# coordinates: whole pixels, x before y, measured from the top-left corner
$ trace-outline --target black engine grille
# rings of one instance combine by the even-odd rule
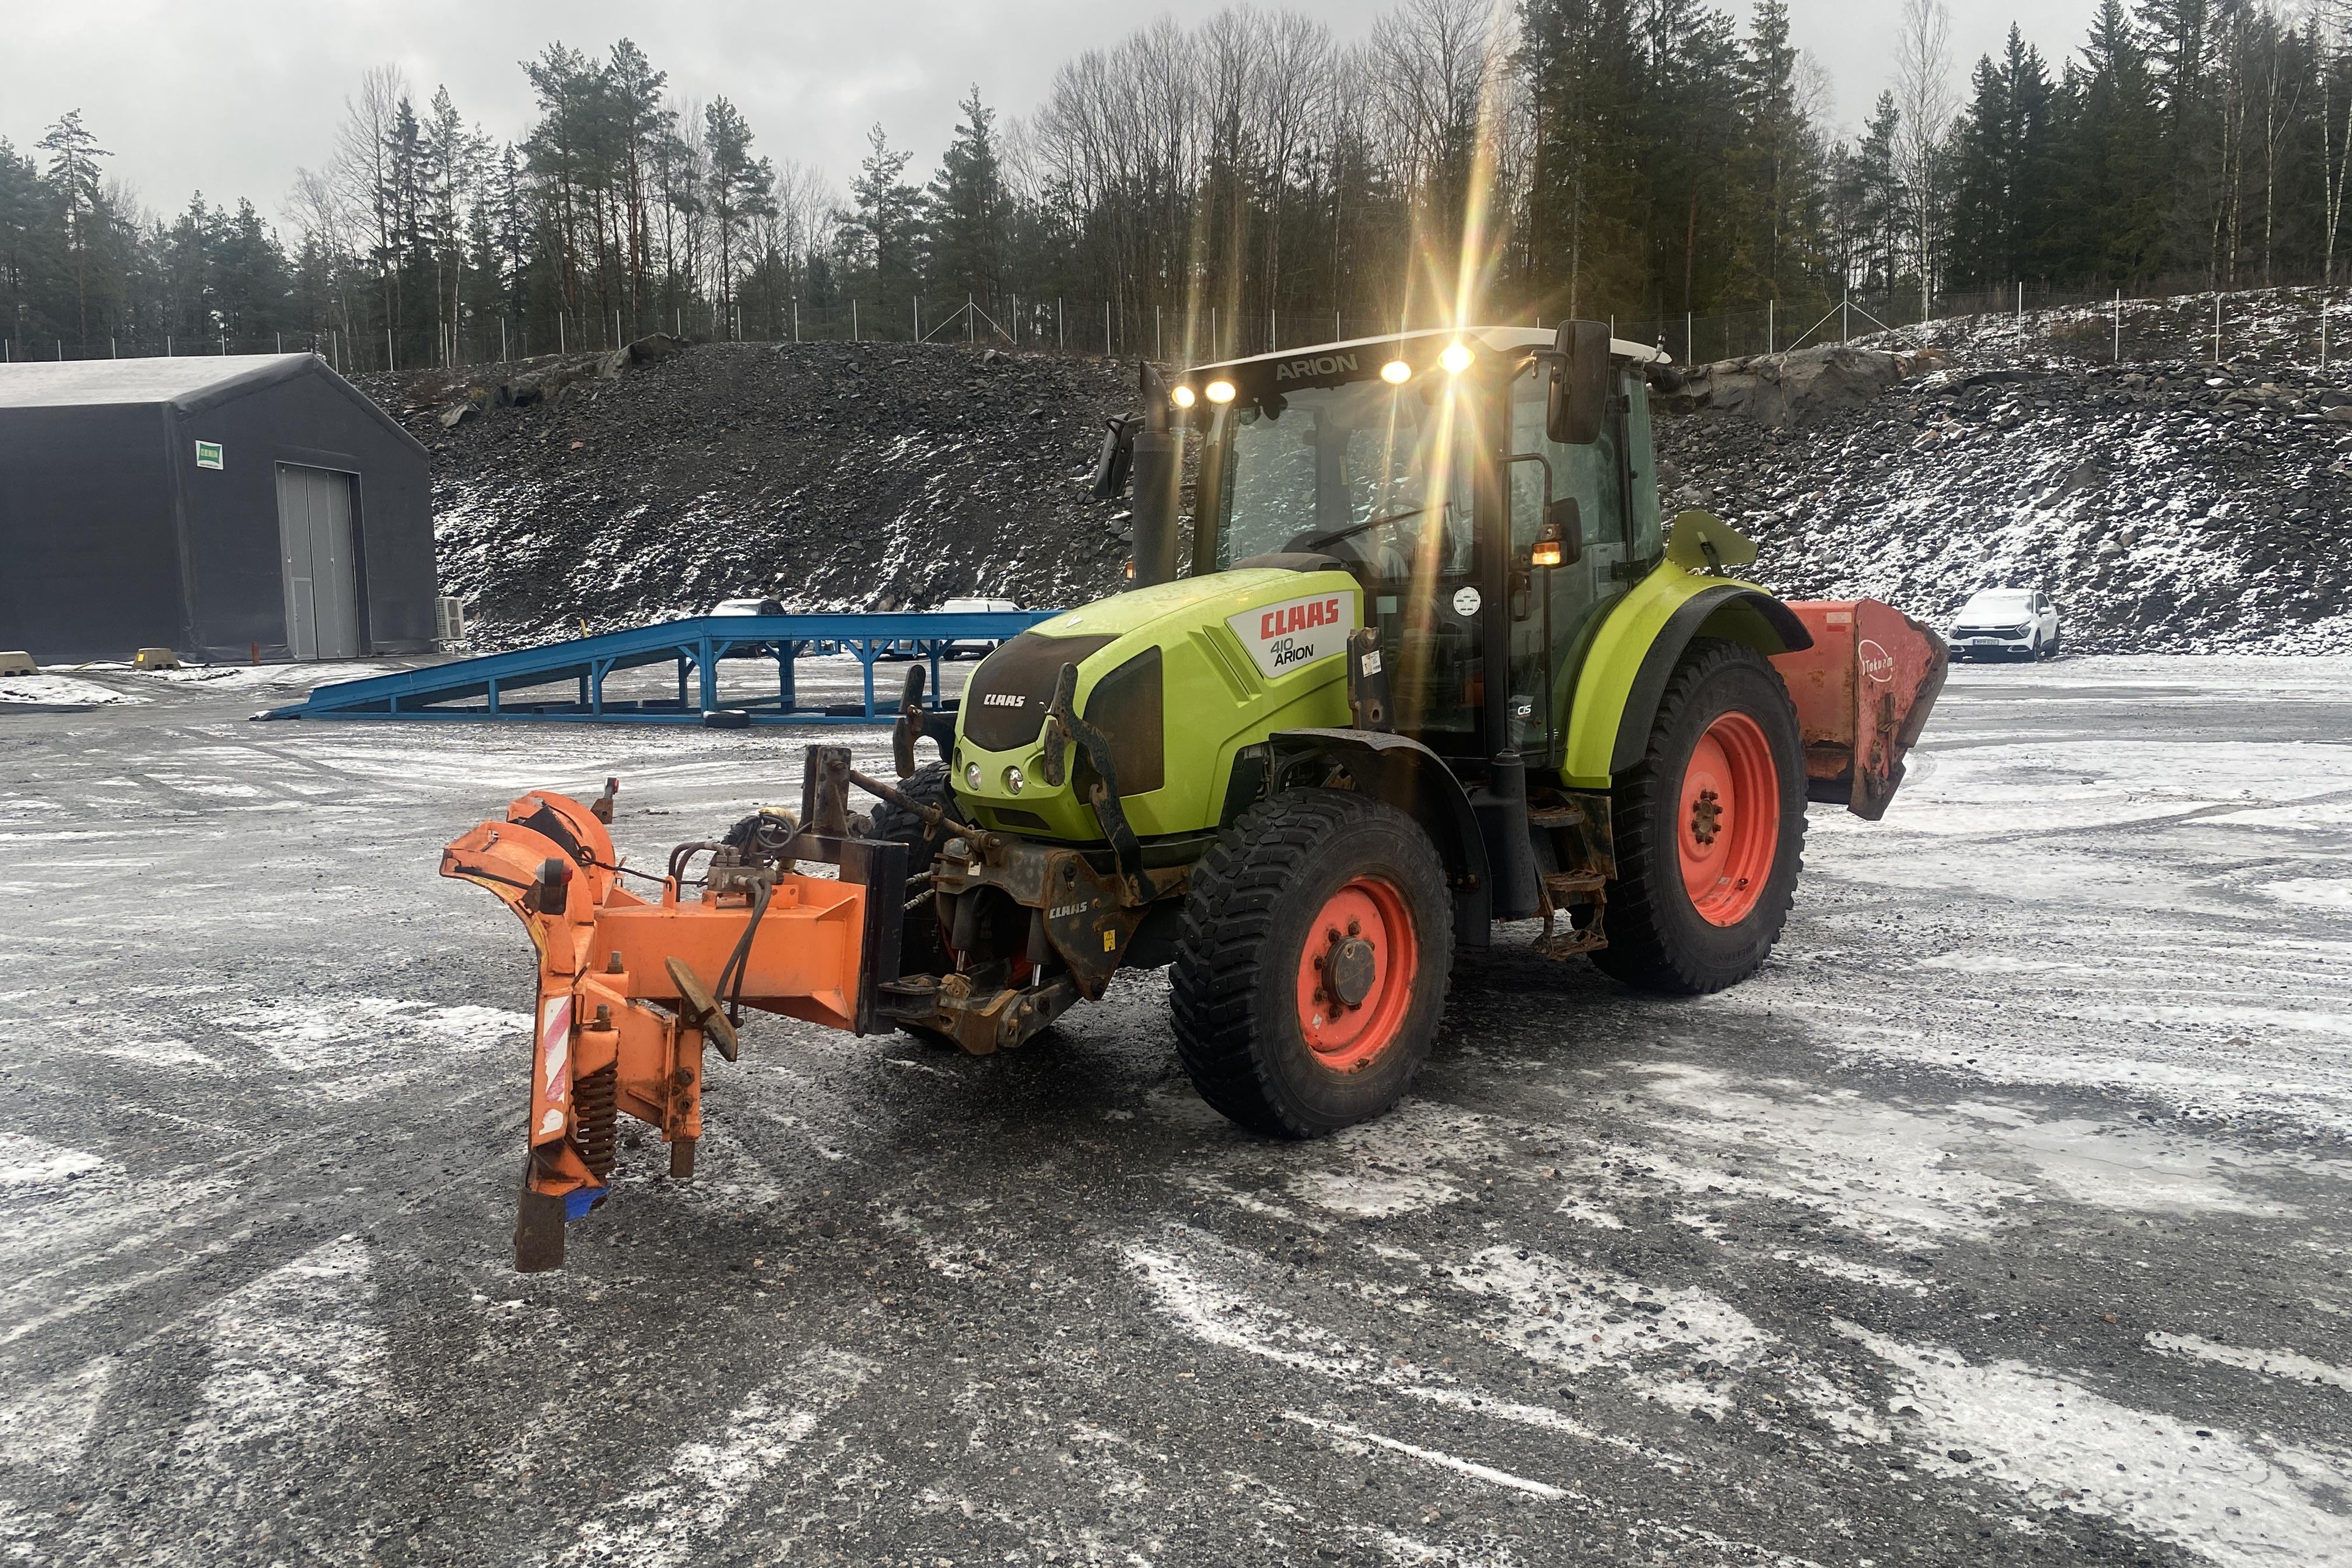
[[[1010,751],[1032,742],[1040,734],[1061,666],[1079,663],[1114,640],[1112,636],[1049,637],[1027,630],[1001,645],[980,664],[968,683],[961,704],[964,734],[974,745],[991,752]]]

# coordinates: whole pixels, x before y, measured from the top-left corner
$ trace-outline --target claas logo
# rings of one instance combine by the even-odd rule
[[[1333,597],[1323,600],[1296,603],[1268,610],[1261,616],[1260,636],[1263,641],[1308,629],[1339,623],[1341,618],[1341,599]]]

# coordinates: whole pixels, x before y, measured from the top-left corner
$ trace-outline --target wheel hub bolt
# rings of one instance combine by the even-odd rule
[[[1722,812],[1717,793],[1711,789],[1703,789],[1692,807],[1691,831],[1693,837],[1699,844],[1711,845],[1717,836]]]

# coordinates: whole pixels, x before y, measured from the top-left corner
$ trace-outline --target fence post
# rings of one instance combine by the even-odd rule
[[[858,324],[857,307],[857,302],[853,297],[853,342],[859,341],[860,332]]]
[[[2320,348],[2319,362],[2320,369],[2324,372],[2327,364],[2328,332],[2327,300],[2323,285],[2320,300]]]
[[[1842,345],[1850,340],[1850,289],[1843,297],[1840,309],[1841,329],[1841,342]]]
[[[2217,288],[2215,296],[2214,313],[2214,362],[2218,366],[2221,362],[2221,291]]]
[[[1685,365],[1695,364],[1695,336],[1692,312],[1686,310],[1685,318]]]
[[[1106,337],[1106,347],[1105,355],[1107,359],[1114,357],[1115,353],[1114,333],[1111,303],[1107,300],[1105,306]]]
[[[2120,341],[2121,319],[2121,291],[2119,288],[2116,294],[2114,324],[2115,363],[2121,363]]]
[[[1777,300],[1768,300],[1768,356],[1777,353]]]
[[[799,302],[795,300],[793,306],[793,342],[798,343],[801,340],[800,310]]]

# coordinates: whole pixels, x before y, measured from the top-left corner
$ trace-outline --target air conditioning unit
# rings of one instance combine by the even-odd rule
[[[450,596],[441,596],[435,599],[436,639],[444,648],[466,641],[466,619],[464,600]]]

